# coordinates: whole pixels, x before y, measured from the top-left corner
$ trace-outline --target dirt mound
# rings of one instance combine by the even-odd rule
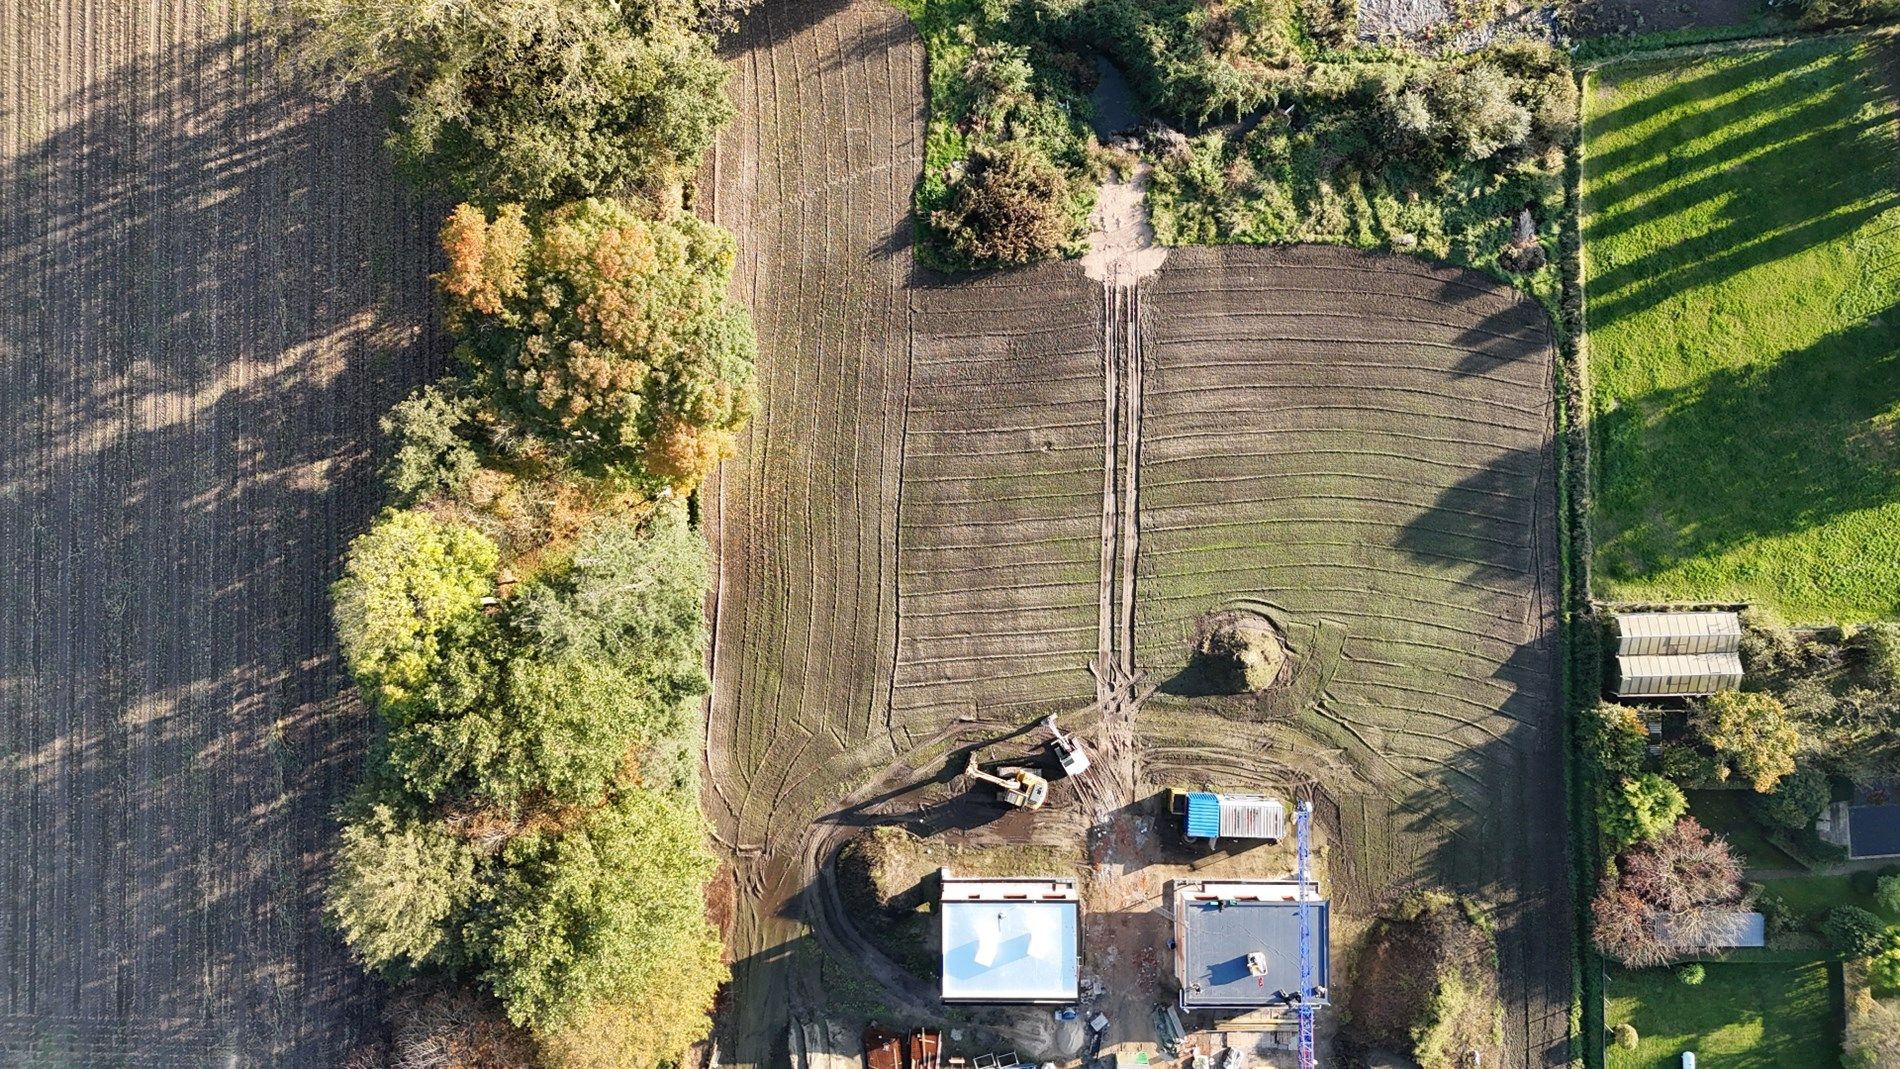
[[[1217,692],[1236,693],[1258,693],[1282,681],[1288,664],[1287,649],[1284,638],[1272,621],[1253,613],[1234,611],[1223,611],[1211,615],[1203,622],[1201,636],[1196,649],[1196,660],[1208,686]]]

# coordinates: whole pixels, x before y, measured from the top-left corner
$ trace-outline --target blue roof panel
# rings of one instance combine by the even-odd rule
[[[1195,792],[1187,794],[1187,809],[1184,834],[1193,838],[1214,838],[1218,836],[1220,827],[1220,802],[1218,794],[1204,792]]]

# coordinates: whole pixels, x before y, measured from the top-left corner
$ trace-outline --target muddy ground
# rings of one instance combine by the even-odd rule
[[[273,60],[226,3],[28,0],[0,5],[0,385],[0,976],[0,1063],[10,1066],[336,1067],[375,1026],[379,996],[319,920],[319,875],[336,830],[330,811],[359,773],[366,716],[345,698],[325,596],[347,541],[374,509],[368,453],[381,412],[443,365],[428,346],[430,245],[436,215],[397,185],[381,158],[382,118],[359,106],[324,107],[273,75]]]

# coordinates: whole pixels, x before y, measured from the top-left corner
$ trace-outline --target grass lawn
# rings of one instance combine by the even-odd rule
[[[1742,858],[1744,865],[1767,868],[1796,868],[1801,863],[1768,841],[1760,824],[1749,811],[1753,792],[1737,790],[1692,790],[1685,793],[1689,802],[1689,813],[1710,830],[1724,837]]]
[[[1591,74],[1585,94],[1584,235],[1596,491],[1596,593],[1614,600],[1750,600],[1772,605],[1794,622],[1850,622],[1900,614],[1900,196],[1893,111],[1867,38],[1847,37],[1689,60],[1616,64]]]
[[[1632,1023],[1642,1041],[1634,1051],[1609,1045],[1606,1069],[1676,1069],[1682,1051],[1695,1051],[1699,1069],[1838,1069],[1841,1051],[1825,964],[1798,965],[1710,964],[1703,984],[1693,987],[1682,984],[1669,969],[1611,972],[1606,983],[1608,1027]]]

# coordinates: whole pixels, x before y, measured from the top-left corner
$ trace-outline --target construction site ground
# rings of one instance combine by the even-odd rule
[[[928,969],[906,969],[865,933],[837,880],[840,849],[875,826],[900,823],[966,860],[990,843],[1067,852],[1085,885],[1084,970],[1102,982],[1113,1042],[1145,1042],[1143,1018],[1172,996],[1152,897],[1189,859],[1170,857],[1142,812],[1161,786],[1269,792],[1316,801],[1323,888],[1333,904],[1335,997],[1363,925],[1397,895],[1436,886],[1486,902],[1498,924],[1504,1065],[1527,1069],[1568,1062],[1571,956],[1556,633],[1557,552],[1552,333],[1543,308],[1493,279],[1409,257],[1321,247],[1156,250],[1139,216],[1138,173],[1103,197],[1097,256],[957,279],[930,274],[913,258],[910,200],[923,160],[923,50],[903,15],[873,0],[808,0],[757,8],[731,50],[738,119],[718,147],[701,205],[740,236],[737,284],[761,335],[761,412],[705,497],[718,571],[704,797],[724,857],[734,982],[715,1034],[720,1065],[811,1062],[868,1019],[972,1029],[972,1038],[1065,1050],[1076,1037],[1043,1010],[964,1012],[944,1008]],[[1271,619],[1289,646],[1285,677],[1260,696],[1203,694],[1188,667],[1199,630],[1222,612]],[[1038,814],[1006,813],[962,777],[972,751],[991,769],[1042,748],[1049,713],[1087,745],[1095,766]],[[1285,847],[1218,859],[1205,871],[1285,875]]]

